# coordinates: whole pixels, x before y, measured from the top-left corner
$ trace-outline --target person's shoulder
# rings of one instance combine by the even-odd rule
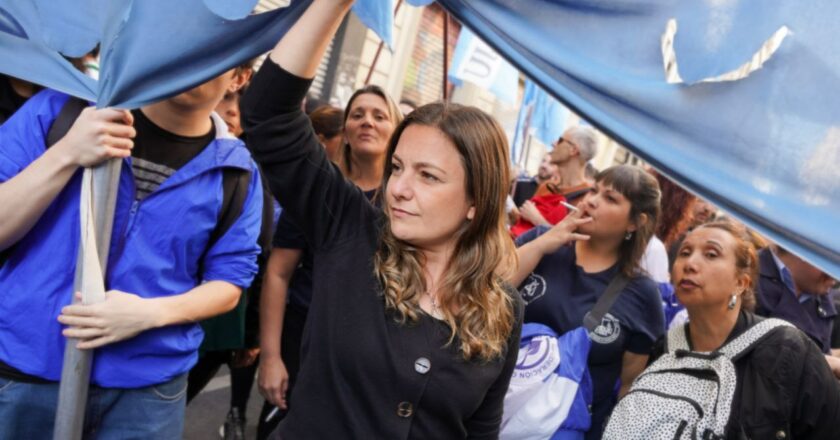
[[[511,300],[513,305],[514,312],[514,316],[518,316],[520,321],[524,312],[525,303],[518,289],[517,289],[506,281],[502,281],[502,286],[505,292]]]
[[[632,326],[640,326],[644,328],[662,327],[664,330],[664,312],[662,304],[662,298],[657,283],[647,276],[640,274],[630,279],[621,296],[620,301],[626,313],[630,313],[635,316],[630,320],[636,323]]]
[[[8,119],[6,123],[11,127],[20,123],[27,123],[34,118],[39,119],[42,124],[42,128],[45,134],[53,120],[57,117],[65,103],[70,99],[69,95],[50,89],[43,89],[28,99],[24,105]]]
[[[803,332],[794,326],[786,325],[774,328],[765,338],[764,340],[768,346],[784,346],[789,347],[800,353],[805,353],[812,347],[819,351],[814,342]]]
[[[574,241],[561,246],[553,252],[543,255],[539,262],[538,267],[544,266],[550,268],[555,273],[558,266],[571,267],[575,264],[576,258]],[[517,242],[517,246],[520,246],[536,238],[550,228],[542,226],[538,226],[529,231],[529,232],[533,231],[535,235],[530,239],[522,243]],[[538,228],[544,231],[534,231]]]
[[[647,365],[649,366],[667,352],[666,344],[667,334],[660,337],[656,340],[651,348],[650,355]]]
[[[282,248],[301,249],[305,249],[309,247],[304,234],[300,227],[286,212],[282,212],[278,220],[275,229],[273,239],[273,243],[274,247]]]
[[[576,263],[576,254],[574,242],[572,242],[559,247],[555,252],[544,255],[540,263],[546,262],[548,264],[553,267],[560,265],[571,267]]]
[[[257,175],[260,171],[250,152],[243,141],[237,138],[224,135],[217,132],[217,135],[210,143],[216,150],[217,159],[222,166],[231,166],[241,168]]]
[[[647,275],[642,273],[640,273],[629,280],[627,289],[637,294],[647,297],[654,298],[659,302],[659,292],[657,283]]]
[[[24,106],[28,105],[38,107],[46,105],[53,105],[59,108],[71,98],[71,96],[62,92],[50,89],[43,89],[27,100]]]
[[[666,257],[667,257],[667,251],[664,244],[657,236],[653,235],[649,241],[645,251],[655,252]]]
[[[506,281],[502,281],[502,286],[512,305],[512,316],[513,322],[512,322],[514,330],[522,327],[524,320],[525,303],[518,289],[511,285]],[[519,336],[515,330],[510,336],[511,344],[515,344],[514,338],[518,340]]]
[[[770,364],[779,363],[801,363],[807,356],[815,354],[822,358],[820,350],[814,342],[802,331],[791,325],[783,325],[774,328],[756,342],[752,348],[749,357],[759,359],[759,365],[766,362]],[[747,311],[747,317],[750,328],[770,318],[765,318]]]
[[[754,366],[753,371],[762,376],[768,377],[773,383],[784,384],[789,387],[796,386],[803,374],[803,369],[813,368],[817,362],[824,362],[823,354],[814,342],[803,332],[792,326],[784,326],[776,328],[755,343],[749,353],[739,362],[748,362]],[[813,374],[820,374],[814,371]]]

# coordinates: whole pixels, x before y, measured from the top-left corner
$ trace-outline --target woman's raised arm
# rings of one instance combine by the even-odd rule
[[[315,0],[293,26],[280,40],[270,54],[271,59],[286,71],[302,78],[313,78],[315,74],[327,47],[344,17],[352,5],[354,0]]]

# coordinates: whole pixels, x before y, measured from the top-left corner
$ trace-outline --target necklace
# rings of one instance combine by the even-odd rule
[[[440,311],[436,297],[428,290],[424,293],[429,297],[432,307],[430,315],[436,318],[440,319],[444,316]]]

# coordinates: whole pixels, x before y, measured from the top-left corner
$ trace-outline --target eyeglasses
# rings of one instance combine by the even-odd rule
[[[555,147],[560,145],[564,142],[567,142],[572,146],[579,149],[577,145],[573,142],[569,140],[564,138],[562,135],[561,137],[559,137],[555,144]]]

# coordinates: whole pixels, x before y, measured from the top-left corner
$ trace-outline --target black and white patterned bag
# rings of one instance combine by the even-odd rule
[[[736,373],[733,361],[747,353],[760,340],[776,327],[792,325],[785,321],[777,319],[764,319],[713,353],[690,352],[684,325],[676,326],[669,331],[667,338],[667,352],[647,368],[634,382],[629,392],[616,406],[608,422],[603,438],[608,440],[615,439],[657,440],[700,439],[707,440],[724,439],[736,386]]]

